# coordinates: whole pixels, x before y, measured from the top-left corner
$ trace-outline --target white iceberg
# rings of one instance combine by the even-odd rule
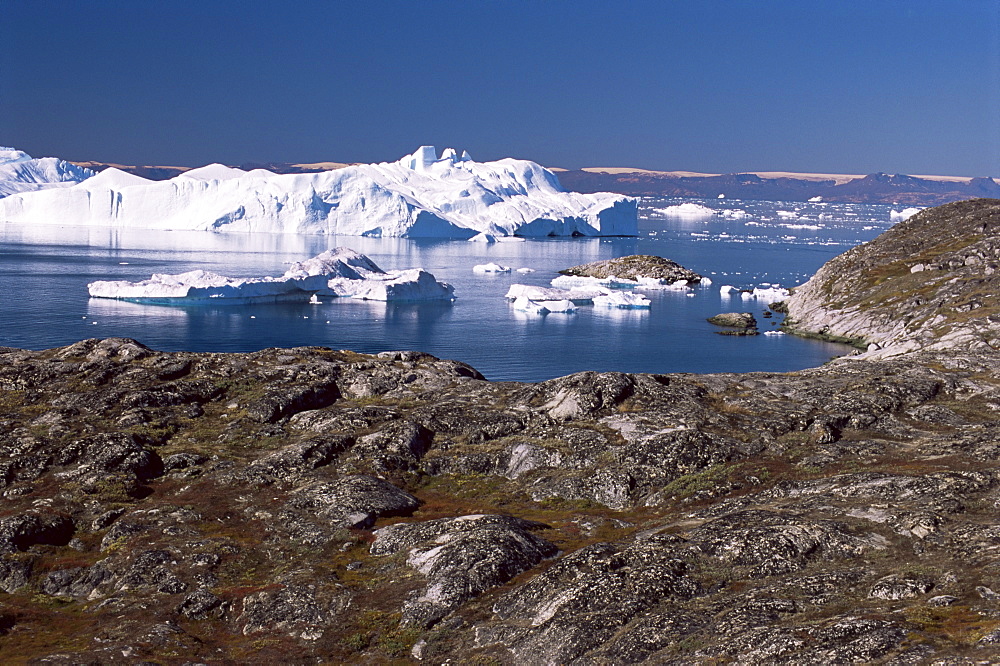
[[[484,274],[493,273],[509,273],[512,269],[509,267],[490,262],[486,264],[476,265],[472,269],[474,273]]]
[[[604,295],[598,296],[593,299],[594,305],[598,307],[633,309],[643,309],[650,308],[651,303],[649,299],[642,295],[634,292],[624,292],[620,291]]]
[[[756,287],[751,291],[745,291],[741,293],[742,300],[761,300],[768,304],[778,302],[788,298],[790,291],[787,289],[774,286],[764,288]]]
[[[698,218],[714,216],[716,213],[715,209],[700,204],[692,203],[684,203],[682,204],[669,206],[662,208],[653,210],[666,216],[688,218]]]
[[[94,176],[93,171],[53,157],[33,158],[25,152],[9,147],[0,147],[0,198],[19,193],[43,191],[47,189],[71,187]]]
[[[745,210],[739,209],[727,209],[718,211],[718,215],[723,218],[736,220],[745,218],[749,215]]]
[[[730,294],[734,292],[740,291],[735,287],[731,285],[722,285],[720,288],[720,294],[725,296]]]
[[[583,194],[564,191],[554,173],[531,161],[510,159],[479,163],[448,149],[438,158],[433,147],[425,146],[396,162],[360,165],[318,173],[276,175],[263,169],[249,172],[220,165],[208,165],[165,181],[131,180],[85,180],[78,185],[12,195],[0,200],[0,222],[40,225],[87,225],[132,228],[404,237],[472,238],[481,232],[496,238],[512,237],[637,235],[637,199],[612,193]]]
[[[639,277],[637,278],[638,284],[636,288],[648,290],[664,290],[685,291],[690,290],[689,281],[685,279],[680,279],[670,283],[667,279]]]
[[[922,208],[910,207],[911,208],[906,208],[900,211],[892,210],[890,212],[890,221],[895,222],[905,221],[906,220],[922,210]]]
[[[202,270],[196,270],[174,275],[155,274],[149,279],[138,282],[118,281],[98,281],[87,284],[91,298],[109,298],[134,302],[157,304],[187,304],[210,303],[242,304],[256,302],[308,301],[314,291],[306,290],[298,281],[285,278],[232,278]]]
[[[454,290],[451,285],[437,281],[433,275],[421,269],[410,269],[396,272],[389,272],[359,280],[347,278],[332,278],[328,284],[328,293],[336,296],[367,300],[386,301],[407,301],[454,300]]]
[[[515,300],[519,298],[527,298],[533,301],[556,301],[567,300],[576,305],[583,305],[592,303],[594,297],[606,294],[610,291],[602,288],[592,289],[570,289],[548,288],[534,285],[512,284],[505,295],[507,299]]]
[[[512,307],[516,310],[533,314],[546,314],[548,311],[545,306],[526,297],[522,296],[515,299],[512,303]]]
[[[205,303],[222,304],[240,304],[262,302],[297,301],[318,304],[317,294],[371,300],[390,301],[454,300],[454,290],[451,285],[437,281],[433,275],[419,268],[400,271],[383,271],[367,257],[347,248],[335,248],[306,261],[293,263],[282,277],[232,278],[201,270],[197,270],[175,275],[155,274],[148,280],[138,282],[120,281],[97,281],[87,285],[90,296],[96,298],[109,298],[144,303],[180,305]]]
[[[530,273],[535,272],[535,269],[534,269],[527,267],[522,267],[517,269],[518,274],[519,273]]]

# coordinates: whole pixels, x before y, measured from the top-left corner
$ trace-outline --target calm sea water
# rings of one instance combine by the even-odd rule
[[[784,336],[733,337],[716,335],[704,318],[724,311],[754,311],[765,330],[773,323],[761,317],[763,305],[720,296],[719,286],[727,284],[742,288],[775,282],[788,287],[802,282],[828,259],[890,227],[890,206],[803,204],[726,200],[696,201],[717,211],[712,215],[677,217],[662,211],[687,200],[646,198],[640,208],[640,237],[551,239],[488,245],[467,242],[310,236],[253,235],[60,227],[37,229],[0,223],[0,345],[43,350],[91,337],[127,336],[157,349],[229,352],[313,344],[368,353],[409,348],[468,362],[492,380],[537,381],[584,370],[647,372],[785,371],[815,366],[851,350],[843,346]],[[154,273],[178,273],[199,268],[233,276],[281,275],[289,264],[340,245],[365,253],[385,269],[423,267],[456,287],[455,303],[395,304],[329,299],[321,305],[293,304],[179,307],[143,305],[87,297],[87,282],[112,279],[142,280]],[[560,269],[583,263],[639,253],[665,256],[713,279],[713,286],[694,288],[692,298],[681,292],[645,292],[653,302],[650,310],[610,310],[583,306],[574,314],[528,315],[514,311],[503,297],[512,282],[547,285]],[[477,276],[471,267],[490,261],[535,272]]]

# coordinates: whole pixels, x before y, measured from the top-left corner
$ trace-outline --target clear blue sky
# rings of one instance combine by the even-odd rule
[[[769,170],[1000,175],[1000,0],[788,0],[593,1],[473,0],[230,2],[0,0],[0,141],[36,155],[130,163],[197,165],[213,161],[393,161],[423,143],[469,150],[477,161],[514,155],[550,166],[626,166],[718,172]]]

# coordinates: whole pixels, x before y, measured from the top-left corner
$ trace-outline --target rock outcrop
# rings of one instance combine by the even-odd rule
[[[910,337],[919,345],[894,356],[876,354],[789,374],[658,375],[586,372],[535,384],[490,383],[468,365],[409,351],[367,355],[312,347],[238,354],[162,353],[129,339],[88,340],[44,352],[0,348],[0,631],[6,663],[404,663],[803,663],[994,663],[1000,656],[1000,352],[944,330],[940,337]],[[987,268],[987,231],[998,217],[992,202],[942,209],[956,230],[977,229],[978,241],[955,236],[945,248],[920,221],[849,256],[854,284],[965,292]],[[985,299],[981,318],[943,312],[945,324],[983,336],[992,314]],[[894,305],[874,300],[854,311],[872,337]],[[911,242],[926,270],[901,273]],[[800,291],[790,311],[804,321],[802,302],[815,286]],[[983,257],[962,266],[945,264],[952,255]],[[845,289],[826,304],[833,313],[852,292]],[[948,288],[933,271],[954,271]]]
[[[605,279],[612,277],[633,280],[644,278],[674,282],[680,280],[686,280],[691,283],[698,283],[704,277],[669,259],[651,255],[631,255],[623,257],[589,263],[558,271],[564,275]]]
[[[787,303],[786,329],[809,335],[850,342],[869,350],[872,356],[884,357],[918,350],[981,349],[1000,349],[1000,226],[1000,199],[980,199],[949,204],[922,212],[888,230],[873,241],[857,247],[828,262],[805,284],[796,288]]]

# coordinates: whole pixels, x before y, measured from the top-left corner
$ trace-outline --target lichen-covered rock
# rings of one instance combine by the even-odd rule
[[[341,528],[359,528],[370,527],[377,517],[407,515],[417,508],[419,502],[413,495],[394,486],[386,481],[369,476],[360,475],[344,477],[333,481],[317,481],[299,488],[292,492],[288,507],[333,526]]]
[[[470,599],[509,580],[555,554],[558,550],[554,545],[529,531],[545,526],[506,516],[486,515],[468,515],[456,518],[442,519],[420,523],[400,523],[376,530],[371,552],[375,555],[385,555],[406,550],[408,565],[427,578],[427,586],[420,594],[408,600],[402,607],[403,623],[421,626],[432,625]]]
[[[520,664],[566,663],[584,655],[626,629],[632,621],[658,606],[675,604],[691,598],[701,590],[698,583],[688,575],[690,568],[681,551],[681,541],[675,538],[656,536],[625,545],[603,543],[586,547],[562,558],[546,570],[502,597],[492,608],[500,622],[497,626],[478,628],[475,637],[476,646],[503,645]]]

